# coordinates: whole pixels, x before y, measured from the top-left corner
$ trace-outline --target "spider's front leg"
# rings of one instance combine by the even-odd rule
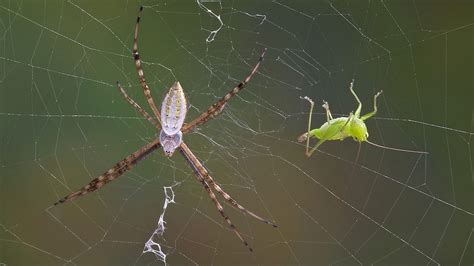
[[[180,152],[189,164],[195,173],[198,180],[203,186],[205,189],[221,215],[244,245],[248,247],[250,251],[254,251],[249,245],[247,241],[243,238],[240,232],[227,215],[225,214],[224,209],[217,199],[215,195],[206,181],[203,175],[203,171],[204,167],[202,165],[196,157],[187,146],[183,141],[180,146]]]
[[[129,170],[130,170],[140,161],[160,147],[160,142],[157,138],[155,140],[147,144],[138,150],[128,156],[124,159],[120,161],[113,167],[101,175],[96,178],[92,180],[86,185],[80,189],[66,196],[53,204],[55,205],[69,201],[73,200],[78,197],[101,188],[104,185],[114,180],[119,177],[124,173]]]
[[[236,235],[241,239],[244,245],[248,246],[248,244],[242,237],[239,231],[233,224],[226,214],[225,215],[222,205],[218,201],[214,194],[210,188],[212,187],[233,207],[243,212],[264,223],[277,227],[274,223],[262,218],[254,213],[248,210],[236,201],[217,184],[206,169],[199,160],[192,152],[185,143],[181,143],[180,148],[181,153],[194,171],[199,182],[203,184],[211,199],[220,213],[229,225],[233,230]],[[252,251],[252,248],[249,249]]]

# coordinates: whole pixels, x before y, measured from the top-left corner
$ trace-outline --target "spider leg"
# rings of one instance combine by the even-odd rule
[[[160,113],[152,97],[150,89],[145,80],[144,73],[143,71],[139,53],[138,50],[138,40],[139,24],[141,17],[141,13],[143,9],[143,6],[141,6],[137,17],[134,35],[133,54],[138,75],[140,84],[143,89],[143,91],[148,103],[154,114],[157,120],[161,123],[160,118]]]
[[[160,124],[152,117],[138,104],[131,98],[128,96],[126,92],[123,88],[121,84],[117,81],[117,85],[126,101],[130,104],[148,120],[159,132],[160,130]]]
[[[277,227],[277,225],[263,218],[248,210],[236,201],[217,184],[205,169],[201,176],[204,176],[206,181],[209,185],[213,186],[216,191],[226,200],[227,200],[230,205],[237,209],[241,210],[241,211],[246,213],[258,220],[266,224],[268,224],[274,227]]]
[[[379,91],[375,96],[374,94],[374,110],[372,112],[368,113],[361,117],[362,122],[363,121],[373,116],[377,113],[377,97],[381,94],[382,94],[383,91]]]
[[[72,193],[57,201],[54,205],[57,205],[74,199],[85,194],[96,190],[100,188],[104,185],[114,180],[120,176],[127,171],[132,169],[136,164],[154,151],[160,147],[160,143],[159,139],[155,139],[155,140],[147,144],[138,150],[128,156],[124,159],[120,161],[114,166],[104,173],[91,181],[86,185],[80,189]]]
[[[246,85],[256,72],[258,68],[264,57],[266,51],[266,47],[260,56],[258,61],[249,75],[242,81],[238,85],[219,100],[208,108],[209,109],[189,123],[183,126],[182,130],[183,134],[184,134],[205,123],[212,118],[218,115],[223,109],[228,101],[239,92],[244,89]]]
[[[195,165],[199,175],[201,176],[208,185],[213,187],[230,205],[237,209],[238,209],[243,212],[248,214],[258,220],[262,222],[273,226],[274,227],[278,227],[275,224],[263,218],[248,210],[231,197],[231,196],[222,189],[219,184],[217,184],[207,170],[196,158],[196,162],[192,164]],[[188,151],[189,149],[185,143],[184,145]],[[191,157],[195,155],[191,154],[192,155]]]
[[[244,245],[248,247],[250,251],[254,251],[249,245],[247,241],[243,238],[240,232],[227,215],[225,214],[223,206],[220,204],[215,195],[210,188],[209,184],[207,183],[205,178],[202,174],[204,168],[197,158],[191,151],[183,141],[180,146],[180,152],[189,164],[195,173],[198,180],[202,184],[221,215]]]
[[[354,81],[354,79],[353,79],[350,84],[350,90],[353,95],[358,103],[358,106],[354,114],[358,119],[360,116],[362,105],[362,104],[360,100],[356,94],[353,89]]]
[[[208,193],[211,199],[214,203],[220,214],[232,229],[237,236],[243,243],[244,245],[248,247],[251,252],[253,251],[252,247],[249,246],[248,242],[244,239],[239,231],[229,218],[225,213],[223,207],[219,202],[207,183],[203,180],[201,180],[201,182]]]

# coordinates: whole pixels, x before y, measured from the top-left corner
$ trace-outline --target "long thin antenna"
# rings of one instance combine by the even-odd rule
[[[424,151],[409,150],[405,149],[401,149],[390,147],[385,146],[374,143],[367,140],[366,141],[366,142],[372,145],[377,147],[386,149],[391,150],[403,152],[413,153],[422,154],[428,154],[428,152]]]

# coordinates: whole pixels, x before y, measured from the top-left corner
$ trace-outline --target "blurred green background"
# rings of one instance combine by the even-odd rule
[[[0,1],[0,218],[0,265],[127,265],[162,264],[152,253],[142,254],[143,246],[155,229],[165,198],[163,186],[173,186],[176,203],[167,208],[165,236],[155,239],[162,247],[168,264],[252,264],[355,265],[360,264],[473,265],[473,119],[474,3],[467,0],[445,1],[194,1],[28,1]],[[144,5],[139,44],[146,77],[158,105],[172,83],[179,79],[191,104],[187,120],[192,119],[232,88],[250,72],[264,46],[269,49],[259,71],[244,90],[227,105],[223,114],[183,138],[222,187],[244,206],[279,225],[277,229],[260,223],[226,205],[226,212],[255,250],[250,254],[227,226],[181,156],[165,158],[161,149],[114,182],[93,193],[66,204],[52,207],[55,201],[82,186],[155,137],[157,133],[123,98],[115,86],[116,79],[123,84],[131,97],[148,109],[138,82],[131,52],[136,15],[139,5]],[[296,142],[296,137],[306,130],[309,105],[298,97],[306,95],[317,101],[312,127],[317,127],[325,121],[321,100],[328,100],[334,115],[346,115],[357,106],[347,87],[352,79],[363,104],[363,113],[372,110],[372,96],[383,88],[377,116],[367,122],[371,141],[389,147],[428,151],[428,155],[389,151],[364,143],[360,146],[351,140],[327,142],[310,158],[304,157],[304,146]]]

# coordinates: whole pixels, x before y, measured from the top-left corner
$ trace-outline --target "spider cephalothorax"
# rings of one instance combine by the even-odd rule
[[[183,141],[183,135],[187,133],[218,115],[223,109],[228,101],[240,91],[244,88],[247,83],[256,72],[264,56],[266,50],[265,48],[257,63],[248,76],[233,89],[211,106],[202,114],[187,124],[184,124],[187,110],[187,104],[182,87],[178,81],[174,83],[164,98],[161,109],[161,115],[152,97],[151,92],[145,80],[138,51],[138,33],[140,16],[138,16],[135,28],[133,51],[133,55],[140,83],[148,103],[155,117],[153,117],[132,99],[127,94],[120,84],[116,82],[125,99],[152,124],[159,133],[159,137],[143,146],[143,147],[131,154],[104,173],[91,181],[87,185],[57,201],[55,205],[72,200],[87,193],[94,191],[98,189],[107,183],[113,181],[127,171],[132,169],[138,162],[162,146],[166,156],[172,156],[176,148],[182,154],[196,175],[197,180],[201,183],[221,215],[241,241],[247,246],[249,245],[243,238],[238,230],[233,224],[228,216],[224,212],[223,206],[219,202],[214,194],[213,189],[217,192],[233,207],[265,223],[277,227],[273,223],[264,219],[243,207],[228,194],[217,184],[203,165]]]
[[[175,134],[171,135],[166,134],[164,130],[161,130],[160,135],[160,142],[163,148],[165,155],[171,157],[176,149],[179,147],[182,141],[182,133],[183,132],[179,131]]]

